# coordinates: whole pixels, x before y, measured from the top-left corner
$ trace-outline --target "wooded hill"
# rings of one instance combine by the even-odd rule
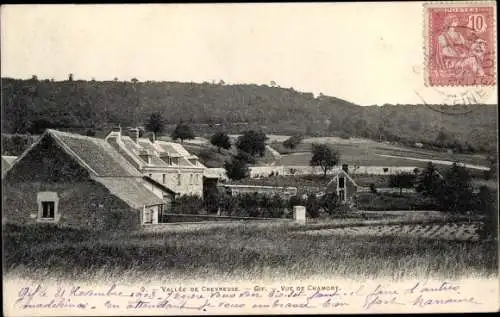
[[[77,81],[22,80],[2,78],[2,133],[39,133],[46,128],[55,128],[78,131],[93,130],[97,132],[106,131],[113,125],[130,126],[143,125],[152,112],[161,112],[168,124],[175,124],[182,120],[191,124],[194,131],[199,134],[210,134],[219,129],[224,129],[231,134],[252,128],[262,128],[266,133],[285,134],[298,133],[311,136],[354,136],[411,143],[419,142],[434,144],[438,141],[449,145],[458,144],[463,148],[481,152],[496,149],[497,139],[497,105],[454,106],[452,111],[449,106],[391,105],[362,107],[338,98],[321,95],[316,98],[310,93],[299,92],[295,90],[263,85],[227,85],[223,84],[163,82]],[[447,112],[459,112],[464,114],[447,114]]]

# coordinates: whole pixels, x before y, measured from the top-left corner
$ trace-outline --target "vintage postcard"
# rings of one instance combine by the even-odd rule
[[[498,131],[496,1],[462,1],[454,2],[294,3],[86,5],[5,5],[1,7],[1,70],[3,310],[5,316],[120,316],[165,315],[405,313],[450,312],[494,312],[499,310],[498,255]]]

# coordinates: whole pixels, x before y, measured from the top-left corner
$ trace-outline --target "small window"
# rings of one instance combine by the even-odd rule
[[[339,200],[341,201],[345,201],[345,192],[346,191],[342,190],[340,191],[339,192]]]
[[[164,185],[166,182],[166,174],[162,174],[162,181]]]
[[[55,202],[53,201],[42,201],[42,218],[47,219],[54,219],[55,217]]]
[[[181,174],[178,174],[177,176],[178,186],[182,185],[181,184]]]
[[[190,174],[190,181],[189,182],[191,186],[193,183],[193,174]]]
[[[37,217],[38,221],[46,221],[55,222],[59,221],[60,215],[58,210],[59,206],[59,198],[57,192],[39,192],[37,195],[38,209],[38,213]]]
[[[345,186],[345,179],[344,177],[340,177],[339,180],[339,188],[344,188]]]

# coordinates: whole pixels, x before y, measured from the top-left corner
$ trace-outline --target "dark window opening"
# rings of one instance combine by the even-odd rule
[[[344,188],[345,186],[345,179],[344,177],[340,177],[339,180],[339,188]]]
[[[55,218],[55,203],[52,201],[43,201],[42,204],[42,218]]]
[[[339,190],[339,200],[341,201],[345,201],[345,191],[341,190],[340,192]]]

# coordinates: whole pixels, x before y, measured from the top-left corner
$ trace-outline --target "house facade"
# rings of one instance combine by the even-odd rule
[[[336,173],[326,187],[326,193],[336,193],[339,202],[344,204],[353,203],[354,199],[359,187],[352,177],[343,169],[339,169]]]
[[[23,153],[5,173],[2,180],[3,192],[2,199],[3,221],[26,224],[33,223],[57,223],[71,226],[86,227],[99,230],[130,230],[139,229],[144,225],[157,223],[164,208],[174,197],[171,191],[165,190],[158,186],[151,190],[152,183],[148,181],[105,140],[51,130],[47,130],[36,143]]]
[[[194,154],[193,156],[178,143],[162,141],[143,137],[139,137],[139,129],[135,128],[127,129],[123,130],[119,128],[110,132],[105,139],[111,146],[141,174],[151,179],[179,195],[197,195],[201,197],[203,194],[203,178],[205,167]]]

